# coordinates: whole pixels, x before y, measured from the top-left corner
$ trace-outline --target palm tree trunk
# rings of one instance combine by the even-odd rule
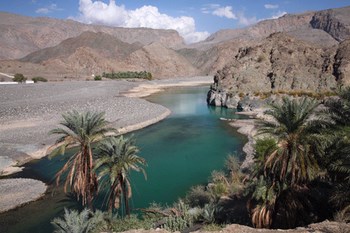
[[[128,201],[128,196],[126,186],[126,184],[123,180],[123,191],[124,203],[126,212],[126,216],[130,216],[130,209]]]

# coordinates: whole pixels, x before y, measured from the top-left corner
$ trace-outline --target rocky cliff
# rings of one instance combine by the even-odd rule
[[[324,11],[316,12],[313,16],[311,22],[310,20],[310,24],[313,28],[320,29],[326,32],[332,36],[332,37],[338,41],[342,41],[350,38],[350,7],[345,7],[347,8],[331,9]]]
[[[263,92],[284,92],[293,91],[318,93],[335,90],[339,86],[346,85],[350,85],[350,40],[348,39],[350,36],[350,7],[335,9],[301,15],[293,17],[303,17],[299,24],[295,23],[293,30],[289,31],[285,29],[283,32],[273,33],[267,37],[259,40],[255,40],[255,43],[247,43],[234,52],[231,57],[222,68],[217,71],[214,78],[214,82],[208,94],[207,100],[209,104],[234,108],[239,106],[243,96],[256,96]],[[310,20],[308,24],[304,23]]]
[[[262,92],[302,91],[311,92],[324,92],[334,90],[340,85],[350,85],[350,40],[343,41],[339,45],[324,49],[291,37],[283,33],[277,33],[270,36],[259,45],[240,48],[230,63],[216,73],[212,87],[208,95],[208,103],[218,106],[236,107],[240,98],[237,98],[237,94],[248,93],[252,95],[257,95]]]

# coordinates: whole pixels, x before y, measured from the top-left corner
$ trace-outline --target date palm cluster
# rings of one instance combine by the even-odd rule
[[[121,200],[124,204],[127,215],[130,211],[128,201],[132,195],[129,177],[130,170],[141,171],[145,174],[143,167],[147,164],[144,159],[138,156],[139,151],[132,138],[126,138],[122,136],[116,136],[117,131],[113,128],[109,126],[109,122],[105,118],[105,113],[91,112],[80,113],[74,110],[63,115],[63,121],[60,123],[61,127],[51,130],[49,134],[55,134],[60,136],[51,148],[50,156],[64,155],[67,149],[73,148],[74,153],[69,157],[64,165],[56,174],[56,180],[57,186],[60,182],[60,178],[65,175],[64,191],[74,193],[83,206],[88,206],[91,210],[93,207],[93,200],[97,197],[99,189],[107,190],[107,200],[110,212],[115,208],[119,208]]]
[[[349,136],[350,124],[350,88],[339,93],[338,97],[325,100],[322,104],[316,100],[308,98],[295,99],[283,98],[281,102],[271,104],[269,109],[265,113],[267,119],[258,121],[258,135],[262,135],[256,144],[255,163],[250,173],[248,187],[246,191],[250,193],[250,200],[248,204],[251,214],[251,219],[254,226],[260,228],[281,227],[295,227],[300,221],[311,222],[316,220],[309,217],[313,207],[311,203],[317,198],[312,189],[315,183],[327,183],[334,187],[329,201],[345,216],[349,217],[350,209],[350,158],[350,140]]]

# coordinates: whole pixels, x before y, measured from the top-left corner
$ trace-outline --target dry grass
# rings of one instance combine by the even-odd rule
[[[336,93],[331,91],[323,91],[319,92],[300,90],[280,90],[282,89],[268,92],[254,92],[253,95],[262,99],[265,99],[271,96],[272,95],[276,95],[278,96],[283,95],[287,95],[295,97],[308,97],[318,99],[322,99],[326,97],[335,96],[336,96]]]

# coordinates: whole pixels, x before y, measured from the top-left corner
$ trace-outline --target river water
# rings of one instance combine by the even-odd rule
[[[169,89],[163,92],[155,94],[147,98],[149,101],[163,105],[170,109],[172,113],[169,117],[158,123],[133,133],[140,151],[139,155],[145,158],[148,164],[146,168],[147,178],[146,181],[141,173],[131,173],[131,179],[133,194],[130,205],[135,209],[148,207],[150,203],[170,204],[184,196],[191,186],[199,184],[206,184],[213,170],[219,170],[223,168],[225,158],[230,154],[235,153],[240,154],[245,138],[240,135],[224,121],[220,121],[219,117],[232,118],[240,117],[234,114],[234,110],[206,106],[206,95],[208,87],[188,87],[183,88]],[[45,233],[54,231],[49,221],[55,217],[61,216],[64,207],[73,208],[79,208],[76,202],[62,192],[62,188],[52,185],[43,199],[29,204],[15,210],[0,214],[0,232],[18,233],[27,232]],[[23,172],[15,175],[15,177],[29,177],[38,179],[48,183],[52,183],[54,175],[64,162],[62,158],[49,159],[45,158],[28,164]]]

